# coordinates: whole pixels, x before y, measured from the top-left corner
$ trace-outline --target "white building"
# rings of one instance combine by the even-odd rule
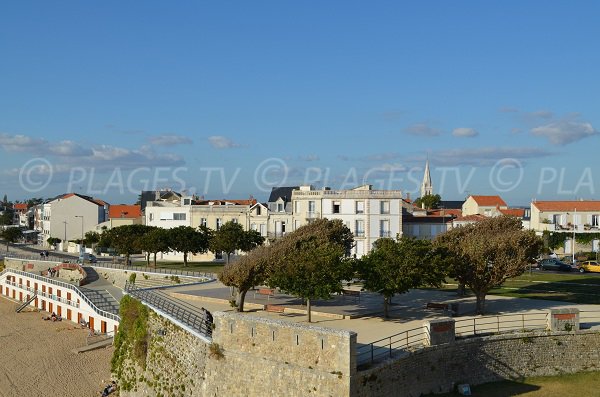
[[[355,243],[352,253],[357,257],[361,257],[372,249],[373,243],[378,239],[384,237],[395,238],[403,234],[402,221],[402,211],[405,204],[400,190],[373,190],[371,185],[365,185],[349,190],[331,190],[327,188],[316,190],[311,186],[303,186],[292,192],[293,218],[293,231],[316,218],[339,219],[354,233]]]

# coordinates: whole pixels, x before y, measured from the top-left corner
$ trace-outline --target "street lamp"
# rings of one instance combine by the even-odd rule
[[[80,254],[83,254],[84,252],[84,216],[80,215],[75,215],[76,218],[81,218],[81,235],[80,250]]]
[[[63,247],[63,251],[66,251],[65,247],[67,247],[67,222],[65,221],[63,221],[64,227],[64,232]]]

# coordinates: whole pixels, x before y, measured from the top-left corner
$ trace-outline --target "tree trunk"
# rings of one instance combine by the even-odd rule
[[[130,264],[130,256],[128,253],[126,256],[126,266],[129,266]]]
[[[185,252],[184,253],[184,267],[187,267],[187,254],[189,253]]]
[[[477,292],[476,295],[476,314],[479,315],[483,315],[485,311],[485,301],[486,293],[484,292]]]
[[[230,253],[226,253],[226,264],[229,264],[230,257]]]
[[[389,297],[384,296],[384,318],[389,318]]]
[[[311,303],[310,298],[306,298],[307,315],[307,319],[310,324],[311,322]]]
[[[153,262],[154,266],[154,268],[156,268],[157,262],[156,263],[157,259],[156,260],[157,256],[157,252],[154,252]]]
[[[150,257],[151,253],[149,252],[146,253],[146,259],[147,265],[149,268],[150,264]]]
[[[459,282],[457,289],[457,295],[460,296],[465,296],[466,294],[466,290],[465,285]]]
[[[247,289],[245,290],[238,290],[237,305],[237,311],[239,312],[243,312],[244,310],[244,305],[246,294],[248,290]]]

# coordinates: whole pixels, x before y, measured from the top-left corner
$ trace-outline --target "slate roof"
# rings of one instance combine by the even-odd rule
[[[295,190],[299,189],[299,186],[293,186],[289,187],[273,187],[270,195],[268,201],[269,203],[276,202],[279,198],[283,199],[285,203],[287,203],[291,201],[292,193],[293,190]]]

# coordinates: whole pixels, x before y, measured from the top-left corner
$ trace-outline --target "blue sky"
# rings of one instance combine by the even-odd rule
[[[385,189],[400,189],[416,197],[425,159],[431,160],[434,190],[446,199],[460,199],[469,194],[499,194],[511,205],[526,205],[533,199],[600,198],[599,135],[600,52],[597,47],[599,3],[590,1],[571,4],[556,1],[458,2],[282,2],[120,2],[30,1],[3,3],[0,17],[0,191],[13,200],[54,195],[70,191],[92,195],[114,203],[133,202],[141,189],[171,187],[211,198],[266,198],[271,186],[309,183],[340,189],[368,182]]]

